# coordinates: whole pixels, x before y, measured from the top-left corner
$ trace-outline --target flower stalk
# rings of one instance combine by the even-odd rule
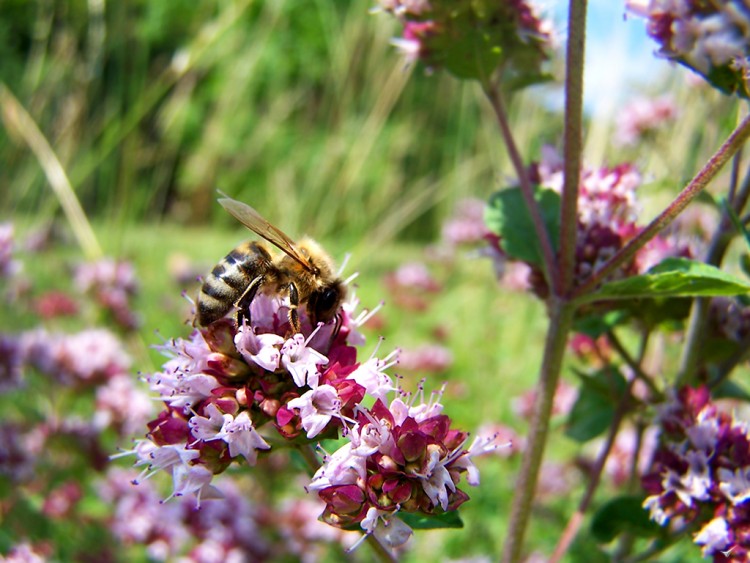
[[[518,179],[522,195],[533,223],[536,237],[540,244],[544,266],[544,273],[549,285],[552,285],[556,277],[555,256],[551,240],[544,223],[539,206],[534,198],[533,187],[512,133],[504,103],[497,84],[493,83],[484,83],[484,90],[496,116],[507,150]]]
[[[561,208],[559,274],[556,289],[558,295],[568,294],[573,285],[575,268],[578,207],[578,200],[582,159],[583,87],[583,77],[585,46],[585,29],[587,0],[571,0],[569,7],[569,36],[566,55],[564,144],[564,184],[562,193]]]
[[[519,175],[523,194],[532,216],[547,268],[547,279],[554,292],[548,302],[548,311],[550,319],[532,422],[513,501],[509,526],[502,561],[512,563],[519,561],[533,502],[534,494],[546,444],[554,396],[559,378],[566,345],[572,325],[575,309],[568,301],[559,298],[573,283],[577,227],[578,197],[581,163],[582,129],[583,69],[585,38],[586,0],[571,0],[569,7],[569,36],[567,52],[565,140],[564,183],[561,212],[561,251],[559,267],[552,266],[556,263],[549,238],[541,219],[541,213],[533,198],[532,188],[521,165]],[[512,157],[510,132],[506,132],[507,120],[502,119],[501,105],[495,111]],[[528,185],[524,187],[524,179]]]
[[[515,493],[511,509],[511,517],[502,559],[506,563],[512,563],[520,560],[524,536],[531,512],[539,472],[546,444],[554,396],[560,373],[568,336],[572,327],[574,307],[569,303],[552,297],[550,307],[550,322],[545,344],[543,359],[534,408],[534,413],[521,468],[515,486]]]

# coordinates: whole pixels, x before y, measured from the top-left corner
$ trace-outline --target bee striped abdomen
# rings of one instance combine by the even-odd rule
[[[206,326],[227,314],[241,297],[256,278],[263,276],[268,269],[271,261],[269,253],[260,245],[256,242],[249,242],[241,245],[231,251],[220,263],[215,266],[204,282],[198,296],[197,323],[202,326]]]

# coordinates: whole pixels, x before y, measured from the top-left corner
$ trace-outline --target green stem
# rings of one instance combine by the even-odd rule
[[[611,273],[622,265],[630,261],[639,250],[659,232],[673,221],[685,208],[710,182],[741,147],[750,136],[750,116],[744,118],[724,143],[692,180],[687,185],[672,203],[635,237],[630,241],[585,282],[574,291],[572,297],[577,298],[590,292],[597,286]]]
[[[711,299],[707,298],[696,298],[691,308],[678,374],[675,385],[677,389],[691,382],[701,362],[702,349]],[[708,264],[719,266],[723,260],[733,237],[735,230],[725,207],[722,213],[717,229],[713,236],[704,260]],[[733,178],[730,186],[728,203],[738,215],[743,211],[750,196],[750,173],[746,175],[738,193],[736,193],[736,175],[733,169]],[[739,150],[735,156],[734,163],[738,161],[741,154]]]
[[[537,387],[533,417],[526,447],[524,451],[521,469],[515,487],[515,493],[511,509],[511,516],[502,561],[506,563],[515,563],[520,559],[523,542],[530,515],[539,472],[546,444],[553,401],[561,369],[568,336],[571,329],[575,310],[572,305],[553,297],[550,300],[550,323],[545,345],[540,377]]]
[[[631,392],[635,378],[629,382],[627,390],[620,400],[614,415],[605,444],[598,456],[593,468],[588,476],[588,483],[584,494],[575,513],[571,517],[548,563],[558,563],[566,553],[578,532],[600,482],[602,473],[607,460],[612,450],[623,420],[631,405]]]
[[[650,402],[660,402],[664,398],[662,393],[656,386],[652,377],[644,372],[640,364],[640,360],[633,358],[613,331],[611,330],[607,332],[607,338],[614,349],[633,372],[635,378],[641,380],[649,389],[651,396],[649,399]]]
[[[551,287],[558,285],[555,281],[557,278],[555,264],[555,256],[550,237],[545,225],[539,206],[535,200],[533,188],[511,130],[501,94],[496,84],[485,83],[483,87],[486,95],[494,111],[510,158],[518,179],[522,195],[532,220],[536,237],[540,244],[544,263],[544,272],[547,283]]]
[[[560,249],[558,284],[556,291],[558,295],[566,295],[572,287],[574,281],[576,240],[578,227],[578,202],[582,153],[583,93],[583,77],[585,42],[585,28],[587,4],[586,0],[571,0],[569,8],[569,35],[566,56],[565,103],[564,139],[564,181],[561,204]]]

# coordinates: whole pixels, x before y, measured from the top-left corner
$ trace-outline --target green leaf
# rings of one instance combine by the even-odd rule
[[[578,398],[569,415],[566,427],[565,434],[572,439],[580,443],[586,442],[605,432],[610,426],[614,418],[615,410],[627,387],[627,383],[623,376],[613,368],[606,368],[590,376],[582,376]]]
[[[624,311],[617,310],[608,312],[603,315],[598,313],[584,316],[574,319],[574,330],[595,339],[605,334],[617,326],[627,321],[628,317]]]
[[[537,239],[532,219],[522,195],[520,188],[510,188],[499,191],[492,195],[485,213],[485,221],[489,229],[500,237],[500,243],[502,248],[511,258],[523,261],[542,268],[543,263],[541,247]],[[559,230],[560,204],[560,195],[553,191],[536,187],[534,191],[534,198],[538,203],[547,232],[551,235],[553,249],[557,249],[558,244],[557,237]]]
[[[750,393],[737,383],[730,380],[724,380],[719,385],[712,389],[711,396],[716,399],[725,398],[737,399],[746,402],[750,402]]]
[[[648,511],[642,507],[643,498],[634,496],[619,496],[604,504],[595,514],[591,524],[591,532],[597,540],[604,543],[608,543],[623,533],[628,533],[641,537],[657,537],[664,534],[664,530],[657,524],[649,518]]]
[[[453,528],[463,528],[464,525],[457,510],[454,510],[446,513],[429,515],[418,513],[399,512],[397,516],[413,529],[430,529]]]
[[[618,299],[651,298],[665,297],[734,296],[750,292],[750,284],[707,264],[683,258],[668,258],[645,274],[607,283],[596,292],[581,299],[581,303]]]
[[[523,37],[518,35],[519,11],[513,6],[491,0],[472,0],[468,2],[457,2],[453,0],[434,0],[430,2],[431,11],[429,21],[436,23],[436,28],[424,34],[423,41],[425,48],[424,62],[429,66],[442,67],[460,79],[476,79],[486,84],[497,68],[503,68],[501,83],[504,88],[514,89],[545,81],[550,76],[541,69],[548,57],[546,51],[548,46],[544,38],[529,34]]]

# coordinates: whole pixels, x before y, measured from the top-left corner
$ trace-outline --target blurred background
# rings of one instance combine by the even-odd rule
[[[134,358],[131,372],[152,372],[163,360],[153,344],[189,333],[190,305],[180,294],[195,295],[198,279],[249,233],[215,203],[219,190],[251,205],[293,237],[309,234],[322,242],[339,263],[351,253],[347,272],[360,271],[357,292],[366,308],[387,302],[371,324],[365,358],[384,334],[386,350],[405,349],[403,372],[413,388],[422,376],[431,390],[447,381],[447,413],[464,429],[496,424],[522,434],[527,426],[516,400],[533,387],[545,325],[543,305],[522,293],[499,290],[492,264],[476,252],[481,238],[455,236],[455,228],[481,225],[481,200],[514,181],[493,113],[476,85],[405,63],[389,41],[400,32],[394,19],[371,11],[372,3],[347,0],[282,1],[218,0],[190,1],[0,0],[0,212],[0,222],[12,223],[23,277],[0,308],[2,331],[19,332],[40,326],[59,331],[79,330],[103,322],[103,312],[83,307],[74,315],[41,316],[39,302],[52,291],[76,294],[75,264],[108,256],[132,263],[138,283],[132,305],[137,322],[120,333]],[[620,3],[592,1],[592,74],[587,75],[586,158],[591,166],[634,161],[646,178],[644,224],[654,204],[669,200],[733,127],[737,108],[709,89],[690,82],[688,73],[651,59],[640,22],[623,22]],[[495,457],[482,466],[485,482],[462,511],[469,531],[433,531],[419,538],[412,560],[497,555],[509,501],[518,460]],[[559,53],[549,63],[554,82],[509,96],[512,127],[526,161],[538,160],[545,145],[560,147],[562,66]],[[569,479],[551,467],[549,501],[533,531],[534,545],[549,552],[557,538],[545,526],[561,527],[578,497],[570,494],[582,478],[571,466]],[[635,98],[666,96],[676,111],[660,128],[638,137],[639,147],[618,137],[618,118]],[[2,397],[9,418],[23,425],[30,409],[16,394]],[[547,2],[561,47],[565,37],[559,2]],[[63,539],[31,520],[31,537]],[[105,451],[128,445],[126,436],[109,436]],[[626,27],[619,42],[600,30]],[[18,529],[0,538],[0,549],[10,546]],[[562,439],[551,450],[568,451],[577,445]]]

